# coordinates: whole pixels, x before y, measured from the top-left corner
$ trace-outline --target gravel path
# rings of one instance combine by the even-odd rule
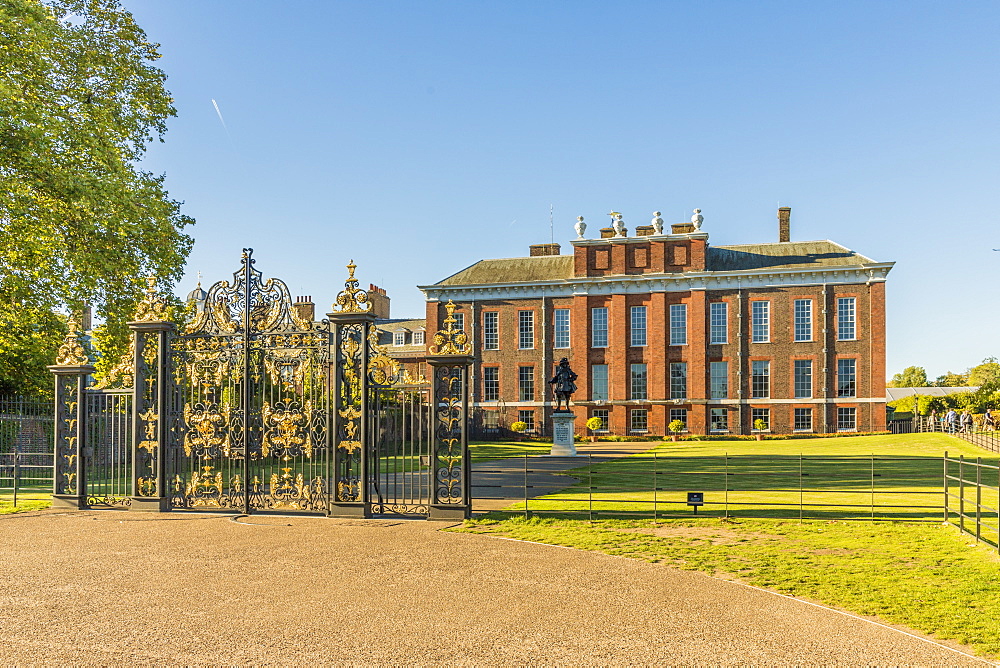
[[[225,517],[181,514],[161,515],[115,511],[65,513],[47,512],[0,517],[4,583],[0,591],[0,663],[7,665],[257,664],[514,665],[983,665],[978,660],[864,621],[747,587],[654,564],[574,550],[438,530],[444,525],[425,521],[349,520],[255,516],[234,521]]]

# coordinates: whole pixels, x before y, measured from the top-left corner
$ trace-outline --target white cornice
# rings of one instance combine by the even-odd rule
[[[472,285],[433,285],[417,286],[428,300],[452,299],[468,300],[514,298],[569,297],[576,295],[589,295],[638,294],[654,292],[685,292],[693,290],[714,290],[812,286],[828,284],[867,284],[884,282],[894,263],[886,262],[854,266],[787,269],[776,268],[752,270],[599,276],[532,282],[518,282]]]

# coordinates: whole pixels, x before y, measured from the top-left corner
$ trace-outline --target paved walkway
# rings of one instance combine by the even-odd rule
[[[560,473],[571,469],[601,463],[613,459],[645,452],[656,446],[654,442],[620,443],[577,443],[578,457],[519,457],[493,460],[473,463],[471,479],[474,512],[498,510],[524,499],[526,484],[529,498],[550,494],[577,483],[579,479]]]
[[[461,665],[983,665],[975,659],[868,622],[733,583],[649,563],[581,551],[440,530],[442,524],[423,521],[365,521],[257,516],[236,521],[217,516],[99,511],[0,516],[3,574],[0,590],[0,665],[244,665],[248,664]]]

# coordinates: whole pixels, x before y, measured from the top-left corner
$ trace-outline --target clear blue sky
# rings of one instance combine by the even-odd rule
[[[694,207],[702,207],[711,242],[719,245],[777,240],[776,207],[792,206],[792,240],[831,239],[879,261],[896,261],[888,285],[888,366],[890,374],[910,364],[924,365],[931,376],[963,369],[997,353],[1000,320],[998,199],[1000,3],[996,2],[363,2],[251,2],[227,0],[124,0],[152,41],[159,42],[178,112],[163,143],[151,146],[146,168],[167,174],[167,186],[199,223],[191,230],[196,240],[180,295],[192,288],[200,270],[208,283],[230,276],[244,246],[254,246],[259,270],[286,280],[294,294],[312,294],[324,313],[342,286],[348,260],[357,261],[359,279],[388,289],[395,317],[423,315],[423,301],[415,285],[434,282],[484,257],[523,257],[529,244],[549,241],[549,205],[554,208],[555,238],[567,253],[576,215],[603,227],[608,210],[622,211],[628,228],[647,223],[655,209],[670,223],[686,219]]]

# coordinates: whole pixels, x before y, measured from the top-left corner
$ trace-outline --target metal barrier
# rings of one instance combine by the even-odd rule
[[[651,453],[611,460],[591,455],[573,458],[525,456],[472,464],[474,510],[498,510],[506,500],[508,511],[530,515],[584,515],[588,517],[651,518],[685,517],[697,513],[719,517],[744,517],[934,521],[942,515],[940,461],[938,457],[834,457],[802,456],[780,457],[734,456],[675,457]],[[701,493],[702,506],[688,506],[690,492]]]
[[[963,454],[957,458],[949,458],[947,451],[944,456],[943,479],[944,521],[956,527],[964,533],[974,536],[977,542],[986,542],[1000,549],[1000,466],[982,462],[982,457],[967,461]],[[986,495],[995,506],[983,502]],[[986,484],[986,479],[997,484]]]
[[[0,499],[6,504],[6,494],[10,491],[14,507],[23,499],[23,492],[34,492],[47,498],[52,488],[52,467],[53,419],[51,402],[19,397],[2,397],[0,401]]]

